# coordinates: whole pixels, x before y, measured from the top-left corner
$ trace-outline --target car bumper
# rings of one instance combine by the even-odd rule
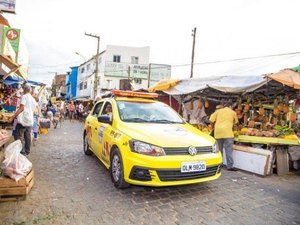
[[[221,170],[220,166],[222,162],[222,158],[220,153],[216,154],[211,153],[194,156],[172,156],[154,157],[146,156],[138,154],[133,154],[133,157],[128,157],[126,161],[124,161],[124,177],[126,181],[131,184],[139,185],[152,186],[169,186],[178,185],[191,184],[209,181],[214,180],[219,178],[221,174]],[[181,173],[181,162],[197,162],[200,161],[205,161],[206,165],[206,171],[189,172]]]

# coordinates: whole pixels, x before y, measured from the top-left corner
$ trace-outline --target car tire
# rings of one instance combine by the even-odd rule
[[[112,150],[112,151],[110,159],[110,169],[111,179],[115,187],[119,189],[124,189],[130,187],[130,186],[124,179],[124,172],[122,158],[120,153],[118,149],[116,148]]]
[[[85,155],[92,155],[93,153],[90,149],[87,139],[87,137],[86,133],[84,133],[83,142],[83,148]]]

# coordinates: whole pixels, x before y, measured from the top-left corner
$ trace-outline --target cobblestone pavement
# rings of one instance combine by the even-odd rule
[[[300,224],[300,176],[293,174],[281,177],[275,175],[268,177],[261,177],[241,171],[237,172],[223,171],[221,178],[215,181],[193,185],[162,188],[151,188],[134,186],[124,190],[118,190],[112,185],[109,173],[95,156],[87,156],[83,154],[82,145],[82,123],[65,121],[60,128],[49,130],[49,134],[41,135],[29,158],[33,162],[35,173],[35,184],[25,201],[0,203],[0,224],[24,225],[29,224],[85,224],[105,224],[114,225],[139,224],[167,225],[178,224],[182,225],[201,224],[256,224],[260,225],[265,224],[275,225],[280,224]]]

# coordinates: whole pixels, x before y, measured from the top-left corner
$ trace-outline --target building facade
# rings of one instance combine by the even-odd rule
[[[171,77],[171,66],[159,64],[149,64],[150,47],[132,47],[108,45],[105,51],[101,52],[98,57],[98,74],[97,82],[95,82],[96,58],[95,56],[78,67],[77,92],[76,98],[89,97],[94,100],[96,96],[105,94],[111,90],[116,89],[124,90],[145,89],[150,85],[157,82],[162,79],[167,79]]]
[[[66,97],[64,97],[68,100],[73,98],[76,97],[77,85],[78,70],[78,66],[74,67],[70,67],[71,71],[72,72],[69,72],[66,78]]]
[[[67,74],[56,74],[53,80],[52,85],[52,97],[63,98],[65,97],[66,93],[66,80]]]

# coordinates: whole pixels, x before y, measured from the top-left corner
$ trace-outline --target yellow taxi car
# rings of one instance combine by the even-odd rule
[[[152,186],[166,186],[190,184],[213,180],[219,178],[221,174],[220,167],[222,162],[222,158],[215,139],[190,125],[168,105],[156,100],[157,94],[153,93],[148,93],[114,90],[110,98],[104,98],[96,103],[86,119],[83,133],[84,147],[84,153],[87,155],[95,154],[110,172],[113,184],[118,188],[126,188],[131,184],[135,185]]]

